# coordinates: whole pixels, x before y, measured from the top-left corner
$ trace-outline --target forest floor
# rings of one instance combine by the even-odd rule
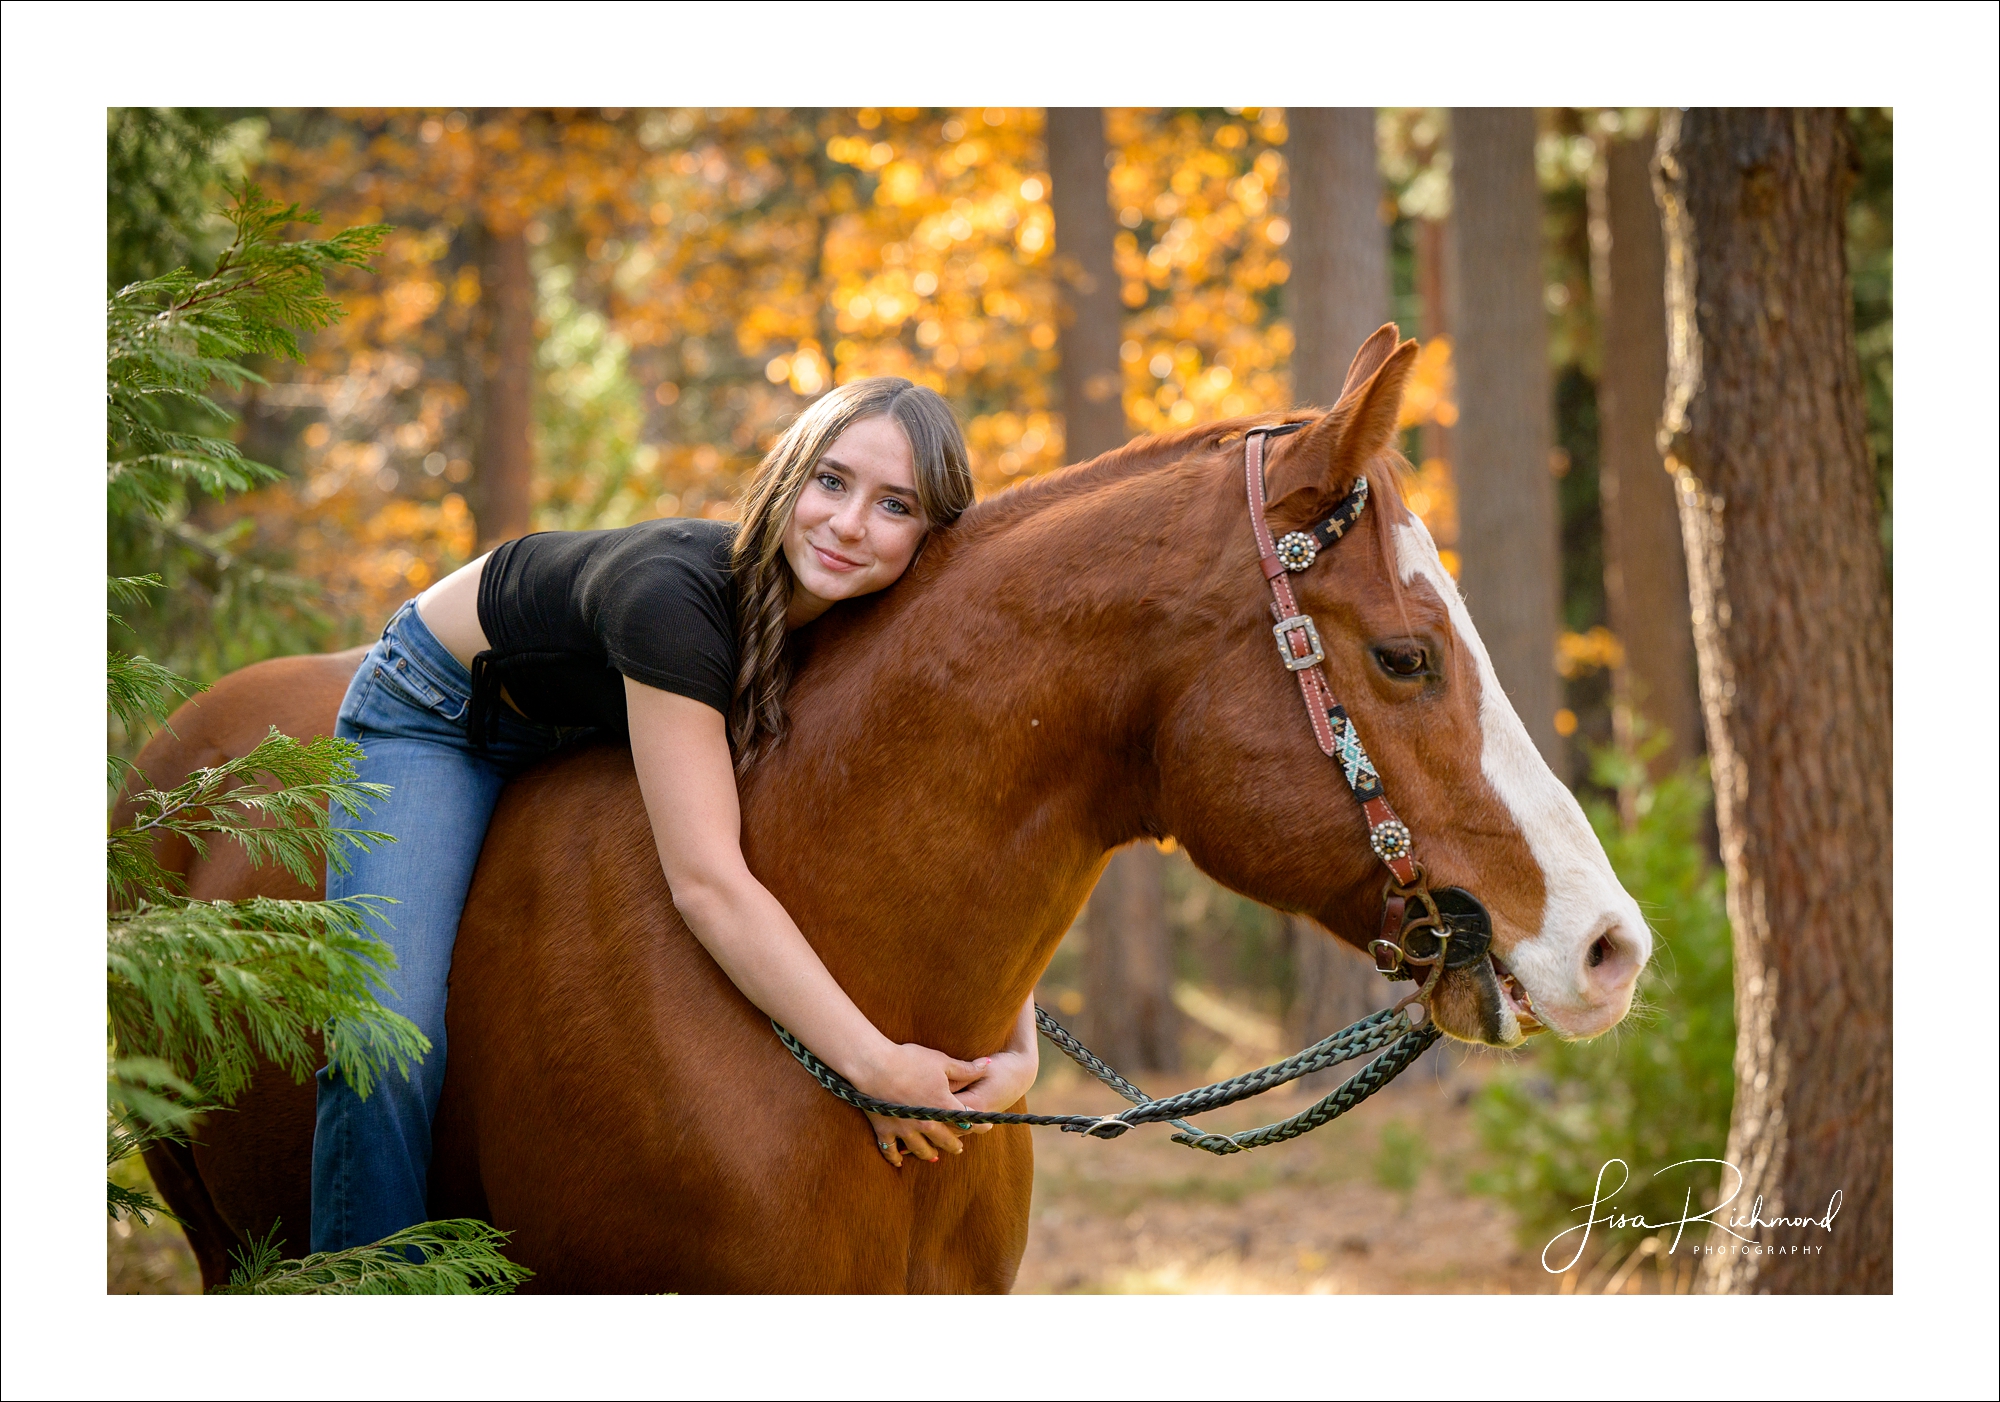
[[[1551,1293],[1564,1287],[1519,1242],[1512,1216],[1494,1199],[1469,1192],[1465,1179],[1481,1160],[1469,1102],[1494,1060],[1440,1047],[1367,1103],[1334,1124],[1283,1145],[1221,1159],[1171,1143],[1167,1127],[1148,1127],[1110,1142],[1039,1131],[1031,1232],[1015,1290],[1033,1293]],[[109,1293],[195,1293],[200,1276],[178,1227],[163,1220],[150,1227],[114,1222],[108,1232]],[[1123,1103],[1045,1047],[1043,1076],[1031,1101],[1042,1112],[1105,1112]],[[1235,1131],[1295,1113],[1316,1094],[1287,1089],[1200,1119],[1205,1127]],[[1167,1094],[1246,1067],[1220,1065],[1173,1077],[1140,1078],[1151,1094]]]
[[[1514,1219],[1501,1203],[1470,1192],[1465,1181],[1480,1155],[1468,1101],[1492,1063],[1466,1060],[1440,1048],[1348,1116],[1302,1138],[1222,1159],[1172,1143],[1168,1127],[1149,1127],[1106,1142],[1056,1132],[1038,1135],[1030,1240],[1015,1289],[1032,1293],[1548,1293],[1560,1286],[1518,1242]],[[1109,1112],[1124,1104],[1074,1068],[1045,1055],[1035,1108],[1056,1113]],[[1236,1132],[1297,1113],[1332,1086],[1307,1092],[1290,1087],[1198,1119],[1203,1127]],[[1208,1074],[1141,1078],[1149,1093],[1161,1095],[1203,1084]]]

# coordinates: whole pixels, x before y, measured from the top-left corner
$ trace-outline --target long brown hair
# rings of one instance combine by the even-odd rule
[[[785,621],[795,580],[781,547],[797,501],[822,456],[853,423],[886,415],[900,427],[912,449],[917,495],[928,532],[951,524],[971,504],[974,492],[965,444],[957,420],[943,397],[902,377],[874,377],[851,382],[827,392],[805,409],[766,455],[746,492],[731,559],[736,583],[739,661],[728,729],[740,772],[783,737],[787,723],[784,700],[791,673]]]

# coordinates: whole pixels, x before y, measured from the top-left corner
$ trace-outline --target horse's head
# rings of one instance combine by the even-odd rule
[[[1426,529],[1396,491],[1393,432],[1415,348],[1385,326],[1358,353],[1338,406],[1268,446],[1269,522],[1275,535],[1312,528],[1365,476],[1372,488],[1359,524],[1290,581],[1300,609],[1317,620],[1327,679],[1371,757],[1433,888],[1458,887],[1474,894],[1492,918],[1491,955],[1445,973],[1430,1001],[1440,1029],[1467,1041],[1514,1046],[1540,1025],[1569,1038],[1601,1034],[1625,1016],[1652,941],[1637,905],[1621,887],[1576,801],[1540,756],[1501,687],[1469,614]],[[1183,565],[1163,653],[1171,673],[1154,743],[1160,786],[1153,823],[1177,836],[1204,870],[1262,902],[1305,912],[1362,947],[1379,932],[1387,872],[1369,848],[1369,827],[1337,764],[1320,754],[1296,680],[1274,647],[1270,590],[1258,565],[1246,499],[1242,426],[1197,442],[1165,472]]]

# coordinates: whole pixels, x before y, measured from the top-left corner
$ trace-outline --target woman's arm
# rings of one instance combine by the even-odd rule
[[[891,1043],[848,998],[778,901],[759,883],[743,861],[738,793],[722,715],[708,704],[625,679],[628,718],[636,770],[673,900],[686,923],[740,991],[866,1094],[894,1103],[964,1109],[952,1090],[987,1075],[985,1064],[962,1062],[920,1045]],[[900,1162],[892,1147],[898,1136],[920,1157],[935,1162],[938,1148],[960,1153],[962,1146],[950,1127],[937,1123],[871,1117],[880,1144],[888,1144],[891,1162]]]

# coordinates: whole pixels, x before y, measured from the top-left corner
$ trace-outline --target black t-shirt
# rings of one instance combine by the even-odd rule
[[[729,562],[734,526],[706,520],[668,518],[612,530],[543,532],[510,541],[495,549],[481,577],[477,608],[490,650],[475,657],[470,729],[482,739],[497,712],[500,686],[526,718],[543,724],[627,729],[623,677],[704,702],[727,716],[733,693],[737,660],[735,596]]]

